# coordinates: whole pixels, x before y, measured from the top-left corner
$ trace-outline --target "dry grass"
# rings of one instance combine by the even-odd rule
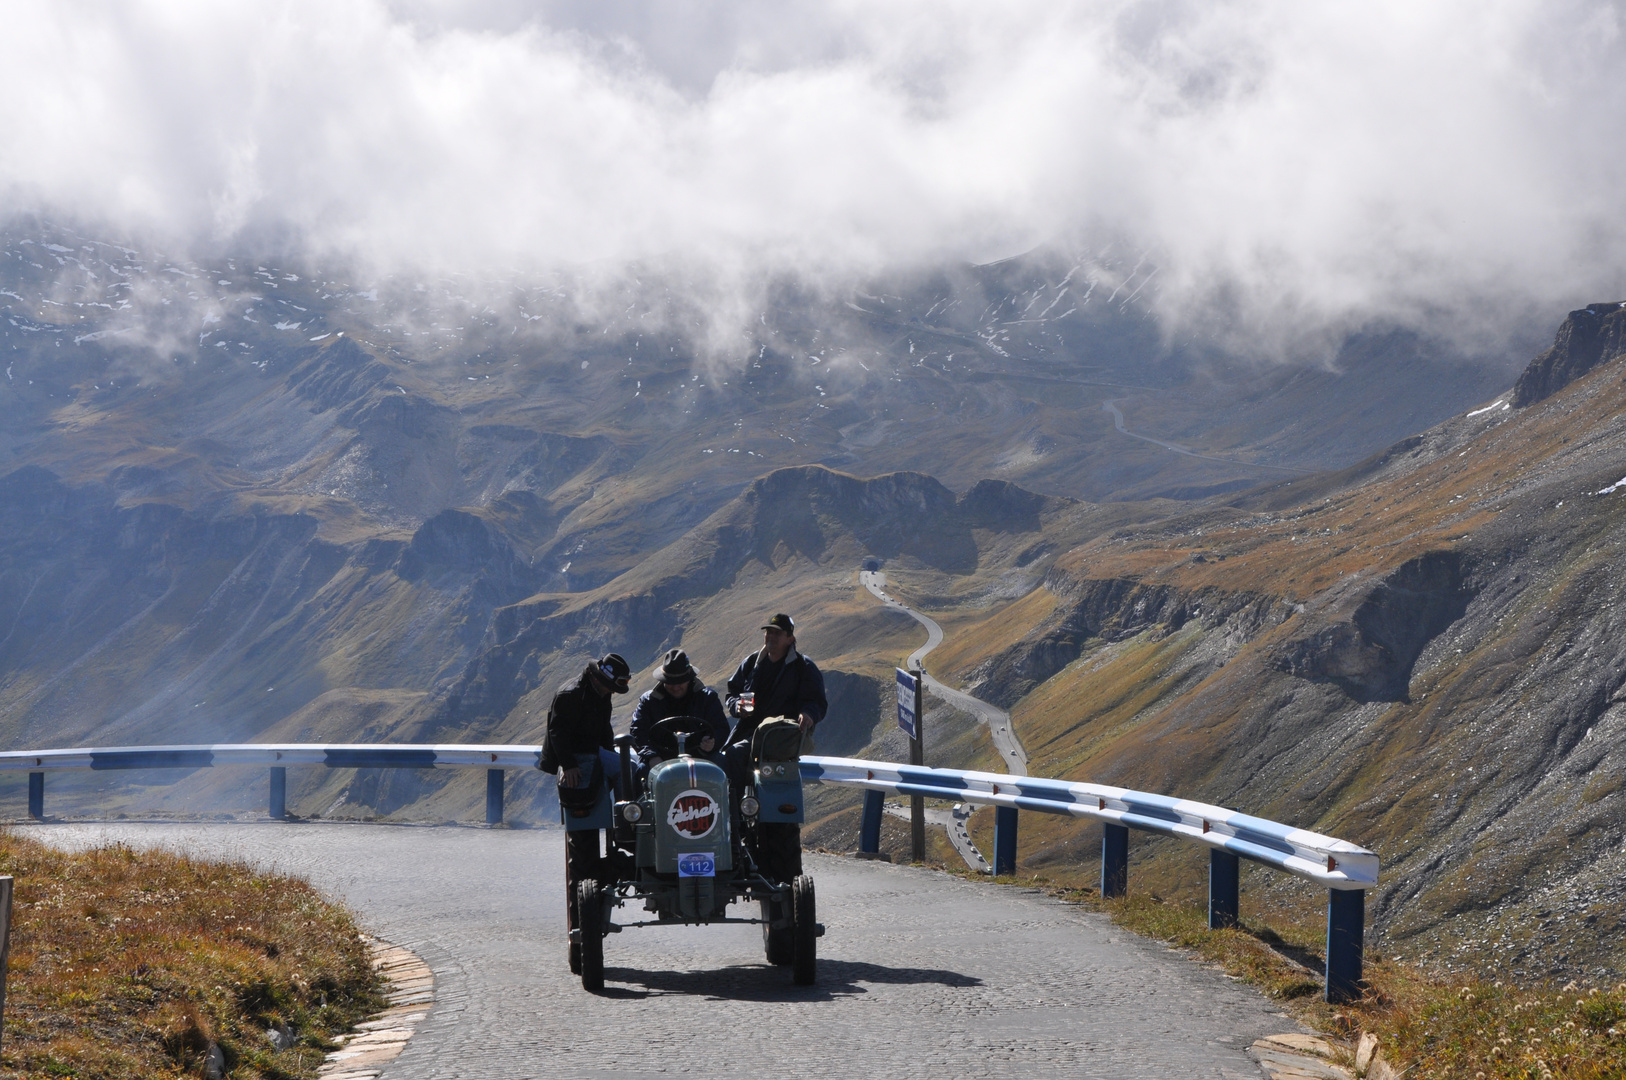
[[[351,917],[297,879],[257,873],[245,865],[203,862],[163,852],[139,852],[119,844],[72,855],[15,834],[0,832],[0,871],[17,879],[1,1064],[8,1076],[141,1080],[198,1075],[211,1042],[224,1052],[229,1077],[277,1079],[314,1076],[334,1035],[382,1007],[381,985]],[[292,1028],[295,1044],[276,1051],[266,1034],[272,1028]]]
[[[1322,1001],[1322,980],[1296,960],[1319,964],[1323,957],[1318,929],[1302,923],[1273,927],[1251,919],[1235,930],[1209,931],[1204,908],[1143,895],[1105,901],[1089,889],[1056,889],[1056,896],[1108,913],[1115,923],[1142,935],[1186,949],[1289,1006],[1305,1022],[1337,1037],[1359,1030],[1377,1034],[1387,1059],[1411,1080],[1597,1080],[1626,1076],[1626,982],[1615,987],[1580,984],[1524,986],[1484,978],[1448,980],[1391,960],[1370,957],[1365,970],[1369,991],[1361,1001],[1335,1008]],[[1031,887],[1044,882],[1037,878],[1001,879]]]

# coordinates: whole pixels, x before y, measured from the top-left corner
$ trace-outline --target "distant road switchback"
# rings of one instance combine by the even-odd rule
[[[1028,758],[1015,733],[1008,713],[959,690],[945,685],[928,673],[925,679],[926,690],[956,708],[974,716],[988,727],[993,741],[1009,772],[1018,775],[1028,775]],[[905,613],[925,627],[928,634],[927,643],[909,655],[905,665],[912,669],[943,641],[943,632],[939,624],[927,616],[903,604],[884,591],[886,581],[884,573],[877,571],[860,571],[860,580],[864,587],[887,606]]]
[[[1198,459],[1238,466],[1255,468],[1295,474],[1307,474],[1310,470],[1259,463],[1198,453],[1183,446],[1132,431],[1127,428],[1121,411],[1113,400],[1103,401],[1102,410],[1112,414],[1116,431],[1128,437],[1151,443],[1175,453]]]
[[[689,1076],[736,1080],[815,1076],[1259,1080],[1261,1070],[1245,1051],[1257,1037],[1297,1028],[1267,998],[1184,956],[1035,891],[978,884],[926,869],[810,854],[805,865],[817,879],[819,917],[825,926],[816,985],[794,987],[788,970],[764,963],[759,928],[747,925],[629,929],[605,939],[606,992],[588,995],[567,969],[563,893],[563,832],[558,830],[265,822],[256,824],[54,824],[19,828],[58,847],[121,842],[137,849],[159,846],[296,873],[353,909],[365,931],[415,951],[434,971],[434,1003],[400,1056],[384,1066],[380,1080],[560,1080]]]

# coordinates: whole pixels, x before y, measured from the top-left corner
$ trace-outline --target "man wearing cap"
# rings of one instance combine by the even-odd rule
[[[728,711],[737,721],[729,738],[729,743],[748,742],[761,718],[786,716],[798,719],[805,739],[825,715],[827,704],[822,675],[814,663],[795,649],[795,624],[788,614],[779,613],[763,624],[764,644],[760,650],[747,656],[726,684]]]
[[[597,753],[604,764],[605,775],[615,781],[619,781],[619,761],[613,750],[613,733],[611,725],[611,695],[628,692],[631,671],[627,661],[617,653],[609,653],[597,662],[589,663],[577,679],[560,688],[554,697],[548,712],[541,767],[545,772],[557,771],[560,785],[578,788],[583,782],[578,757]]]
[[[722,747],[728,736],[729,726],[722,701],[716,692],[702,682],[683,650],[674,648],[664,655],[656,686],[641,696],[635,711],[630,730],[634,746],[645,765],[649,765],[657,754],[650,741],[650,731],[659,721],[678,716],[694,717],[701,722],[706,734],[686,745],[687,752],[699,756],[711,756]]]
[[[764,644],[760,650],[747,656],[727,683],[727,709],[737,720],[728,738],[724,767],[729,776],[733,809],[737,810],[743,789],[750,781],[752,736],[762,719],[782,716],[797,719],[805,741],[828,710],[822,675],[814,663],[795,649],[795,624],[788,614],[779,613],[763,624]],[[765,872],[787,882],[802,871],[799,826],[789,823],[762,823],[757,828]]]

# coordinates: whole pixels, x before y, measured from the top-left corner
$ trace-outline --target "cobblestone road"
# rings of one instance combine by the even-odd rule
[[[745,926],[630,930],[606,940],[607,991],[601,998],[584,993],[565,967],[561,832],[330,824],[44,825],[25,828],[62,847],[117,840],[139,847],[163,845],[300,873],[356,910],[369,932],[418,952],[436,973],[436,1005],[384,1079],[455,1078],[781,1077],[785,1076],[938,1077],[1259,1078],[1263,1073],[1243,1052],[1256,1037],[1295,1028],[1263,997],[1165,949],[1115,929],[1106,919],[1021,890],[970,883],[927,870],[810,854],[824,924],[818,985],[794,988],[786,971],[763,964],[759,929]]]

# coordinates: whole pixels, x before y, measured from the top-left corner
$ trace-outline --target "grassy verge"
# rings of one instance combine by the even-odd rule
[[[1058,897],[1106,913],[1123,928],[1183,948],[1262,990],[1311,1026],[1338,1037],[1365,1030],[1377,1035],[1387,1060],[1411,1080],[1525,1080],[1617,1078],[1626,1076],[1626,983],[1611,987],[1581,984],[1522,986],[1488,978],[1444,980],[1417,968],[1376,957],[1364,967],[1369,989],[1362,1001],[1334,1008],[1321,1000],[1322,979],[1303,964],[1319,965],[1323,959],[1317,928],[1286,924],[1276,928],[1250,921],[1235,929],[1209,931],[1203,907],[1138,896],[1104,901],[1093,889],[1055,888]],[[1047,884],[1041,879],[999,879],[1028,887]]]
[[[0,1064],[8,1075],[136,1080],[200,1075],[212,1047],[219,1047],[229,1077],[280,1080],[314,1076],[333,1037],[383,1005],[380,983],[350,914],[320,898],[307,883],[228,863],[213,863],[116,846],[69,855],[17,834],[0,833],[0,872],[16,879],[4,1036]]]

